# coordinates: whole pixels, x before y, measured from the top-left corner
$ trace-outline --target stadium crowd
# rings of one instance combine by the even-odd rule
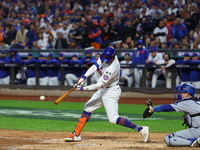
[[[162,55],[157,52],[157,49],[200,49],[200,4],[199,0],[173,0],[169,1],[161,0],[84,0],[34,0],[28,1],[20,0],[5,0],[0,2],[0,49],[14,51],[17,49],[32,50],[39,49],[43,50],[54,49],[82,49],[93,46],[96,49],[102,49],[112,45],[117,50],[135,49],[133,54],[126,54],[123,63],[148,63],[163,64],[167,66],[154,70],[147,70],[152,79],[152,88],[156,87],[157,78],[162,74],[170,82],[170,71],[169,67],[175,63],[183,64],[186,63],[192,64],[195,60],[199,64],[198,54],[192,54],[192,59],[185,53],[184,59],[176,61],[170,58],[169,54]],[[141,80],[142,74],[142,70],[137,68],[130,70],[125,70],[129,73],[124,73],[122,68],[121,80],[126,80],[129,87],[135,83],[135,87],[140,87],[140,83],[136,82]],[[49,54],[48,58],[43,59],[42,53],[38,60],[30,61],[33,63],[56,63],[60,61],[65,61],[62,63],[74,63],[74,59],[79,60],[75,54],[70,60],[60,60],[60,58],[53,58],[52,54]],[[190,71],[186,73],[182,70],[178,70],[177,77],[177,83],[186,82],[191,82],[193,77],[188,77],[191,75]],[[59,81],[59,72],[50,71],[48,75],[42,77],[51,77]],[[15,78],[22,80],[27,77],[28,79],[28,69],[19,68],[19,72],[26,72],[27,75],[19,75]],[[72,81],[66,81],[69,85],[78,77],[70,71],[69,77]],[[200,79],[196,79],[200,74],[198,70],[195,70],[195,82],[200,81]],[[49,85],[58,85],[59,82],[52,81]],[[28,60],[21,60],[25,63],[30,63]],[[200,88],[200,82],[195,87]],[[31,52],[28,57],[33,57]],[[168,83],[167,88],[172,87]],[[189,57],[188,62],[185,57]],[[197,57],[197,60],[193,59],[193,57]],[[3,56],[6,52],[2,51]],[[41,69],[39,73],[43,74]],[[14,61],[10,60],[12,62],[19,63]],[[186,77],[181,74],[186,74]]]

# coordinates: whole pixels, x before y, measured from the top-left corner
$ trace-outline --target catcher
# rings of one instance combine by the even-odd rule
[[[164,140],[168,146],[177,147],[185,146],[194,147],[199,147],[200,145],[200,101],[198,97],[196,97],[196,91],[195,87],[190,84],[183,84],[182,86],[178,86],[176,89],[178,93],[177,94],[177,99],[174,104],[162,105],[158,105],[160,106],[153,107],[152,102],[151,100],[147,100],[147,107],[143,114],[143,118],[145,118],[149,117],[155,112],[170,112],[175,111],[180,112],[184,112],[183,119],[184,117],[184,122],[182,125],[186,124],[188,127],[187,129],[175,132],[166,136],[165,136]],[[181,95],[181,100],[180,98]]]

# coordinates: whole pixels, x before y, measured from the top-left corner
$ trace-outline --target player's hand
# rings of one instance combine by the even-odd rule
[[[79,91],[83,91],[83,86],[80,86],[76,84],[73,86],[77,88],[75,90]]]
[[[76,83],[76,84],[80,86],[85,82],[86,76],[83,75],[79,77]]]

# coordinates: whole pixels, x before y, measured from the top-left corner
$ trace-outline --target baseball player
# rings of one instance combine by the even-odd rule
[[[195,69],[191,69],[190,74],[190,79],[191,83],[195,88],[199,89],[200,87],[200,72],[199,68]],[[196,53],[195,52],[192,56],[192,60],[190,62],[191,65],[196,65],[200,64],[200,60],[198,58],[198,54]]]
[[[48,85],[53,86],[57,86],[59,82],[58,80],[57,73],[57,68],[53,67],[49,67],[48,66],[47,71],[49,77],[48,81]],[[46,64],[54,64],[58,63],[57,59],[53,58],[53,54],[51,53],[50,52],[46,61]]]
[[[48,85],[48,81],[49,77],[48,78],[47,68],[41,67],[40,66],[39,73],[39,84],[40,86],[44,86]],[[36,63],[39,64],[46,64],[46,59],[43,54],[39,54],[38,60],[36,60]]]
[[[82,69],[79,69],[75,68],[75,65],[79,65],[80,64],[80,60],[76,54],[75,53],[72,57],[72,59],[70,61],[69,73],[65,75],[66,81],[67,81],[67,85],[71,86],[75,86],[74,85],[78,79],[79,75],[80,77],[82,73]]]
[[[186,68],[187,69],[183,68],[179,70],[181,71],[180,72],[181,76],[180,74],[181,81],[181,85],[185,83],[190,83],[190,69]],[[184,58],[180,60],[177,60],[177,64],[190,64],[190,62],[191,62],[189,53],[185,53],[184,56]]]
[[[172,60],[169,53],[165,53],[163,56],[164,60],[163,58],[163,61],[158,61],[157,64],[159,65],[163,65],[161,64],[165,65],[161,67],[163,75],[165,76],[166,82],[166,86],[167,88],[171,88],[171,71],[169,67],[173,65],[174,63],[175,65],[175,61],[173,58]]]
[[[196,96],[196,91],[195,87],[190,84],[187,83],[182,85],[180,91],[181,97],[182,99],[177,100],[174,104],[162,105],[157,106],[155,107],[149,106],[150,112],[150,113],[157,112],[172,112],[170,111],[184,112],[183,119],[184,117],[184,124],[186,124],[189,128],[184,130],[178,131],[169,135],[165,136],[164,140],[168,146],[179,147],[184,146],[195,147],[199,147],[200,141],[200,102],[198,98]]]
[[[58,62],[61,64],[69,64],[70,63],[70,59],[69,61],[67,58],[65,58],[63,53],[61,51],[58,55]],[[57,72],[59,81],[61,80],[61,70],[57,70],[59,71]],[[69,72],[68,68],[65,68],[65,75],[69,73]],[[67,82],[65,82],[66,87],[67,86]]]
[[[135,50],[134,51],[132,57],[132,63],[135,64],[145,64],[146,59],[148,59],[149,53],[149,51],[143,47],[144,44],[142,40],[138,40],[136,45],[137,49]],[[138,88],[140,87],[140,83],[142,76],[142,69],[138,68],[134,68],[134,75],[135,87]]]
[[[1,67],[0,70],[0,84],[3,84],[8,85],[10,80],[10,68],[8,67]],[[7,57],[6,56],[6,51],[2,50],[1,52],[0,63],[4,64],[5,63],[10,63],[10,59]]]
[[[19,66],[18,71],[16,75],[17,83],[19,84],[23,83],[24,84],[26,80],[26,72],[27,68],[25,67],[20,67]],[[10,61],[13,63],[19,63],[17,64],[22,63],[24,62],[20,59],[22,58],[17,54],[17,52],[15,48],[11,48],[10,51]]]
[[[148,142],[149,132],[149,127],[145,127],[139,126],[125,118],[118,115],[118,101],[121,94],[121,89],[119,85],[120,64],[117,56],[116,55],[116,50],[112,47],[107,47],[103,52],[97,62],[96,62],[89,68],[85,74],[80,77],[77,81],[77,85],[74,85],[78,88],[76,89],[81,91],[86,90],[97,90],[85,105],[84,110],[73,132],[68,136],[65,139],[66,142],[70,141],[81,141],[81,132],[86,123],[89,121],[91,116],[94,111],[102,106],[104,106],[106,111],[107,116],[110,122],[111,123],[116,124],[130,128],[135,130],[141,134],[144,142]],[[78,86],[83,84],[87,77],[91,76],[96,70],[98,76],[98,80],[96,84],[94,84],[86,86]]]
[[[157,52],[158,47],[157,46],[153,46],[155,47],[152,47],[149,49],[150,53],[147,60],[146,61],[147,65],[149,63],[155,64],[159,64],[159,63],[164,61],[162,54]],[[156,86],[157,79],[162,73],[162,69],[160,68],[156,68],[153,73],[152,80],[152,85],[151,83],[152,88],[155,88]]]
[[[121,75],[120,76],[121,80],[127,82],[127,86],[130,87],[132,86],[133,82],[133,69],[131,68],[121,68]],[[125,65],[132,64],[131,57],[129,53],[126,53],[125,56],[125,60],[123,60],[119,63],[123,65],[124,64]]]
[[[36,83],[35,71],[35,67],[27,67],[27,73],[26,71],[27,75],[27,85],[35,85]],[[24,60],[24,64],[35,64],[36,60],[33,56],[33,54],[31,53],[28,54],[28,59]]]

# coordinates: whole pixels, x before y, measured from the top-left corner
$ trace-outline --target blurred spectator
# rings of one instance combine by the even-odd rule
[[[161,43],[165,42],[166,43],[167,42],[167,38],[168,30],[165,26],[164,22],[161,20],[159,23],[159,27],[156,27],[153,32],[155,37],[155,38],[159,38]]]
[[[188,34],[188,31],[186,27],[182,22],[181,24],[180,18],[176,18],[176,19],[173,26],[172,27],[172,36],[178,40],[179,42],[182,38],[183,37],[187,34]]]
[[[8,67],[0,67],[0,84],[8,85],[10,80],[10,68]],[[0,64],[9,63],[10,63],[10,59],[6,56],[6,51],[3,50],[1,51]]]
[[[100,49],[102,44],[102,40],[101,35],[102,31],[100,27],[99,29],[99,25],[98,22],[93,22],[93,27],[90,31],[88,36],[91,41],[91,46],[92,46],[96,49]]]
[[[134,42],[131,38],[132,37],[127,37],[127,38],[122,44],[122,48],[127,49],[133,49],[135,47]]]
[[[69,32],[69,38],[75,40],[76,40],[77,45],[80,45],[80,41],[82,40],[82,36],[80,31],[79,28],[79,22],[75,23],[72,24],[73,30],[72,28]]]
[[[136,31],[136,29],[133,25],[131,20],[128,20],[127,23],[127,27],[126,25],[124,31],[123,29],[122,37],[123,39],[122,40],[124,41],[128,38],[126,37],[131,37],[132,41],[135,37]]]
[[[155,47],[152,47],[149,49],[150,53],[147,60],[146,61],[147,64],[159,64],[159,63],[164,61],[163,58],[162,54],[157,52],[158,47],[157,46],[153,46]],[[152,76],[152,80],[151,87],[154,88],[156,87],[157,79],[162,73],[162,69],[161,68],[158,68],[154,69],[148,69],[147,76],[148,77],[151,75],[149,74],[153,74]]]
[[[21,29],[17,31],[16,36],[16,41],[18,42],[22,41],[20,42],[26,43],[26,35],[28,31],[25,27],[25,25],[23,24],[21,24]]]
[[[6,41],[3,40],[0,46],[0,49],[6,50],[10,49],[10,47],[7,43],[6,45]]]
[[[29,29],[26,35],[26,41],[30,49],[33,45],[33,41],[35,40],[35,25],[33,24],[30,25],[30,31]]]
[[[198,68],[194,69],[191,69],[190,76],[191,83],[195,88],[200,89],[200,69]],[[197,53],[193,53],[192,57],[192,61],[191,59],[190,64],[195,66],[200,64],[200,60],[198,58],[198,54]]]
[[[16,30],[14,25],[9,25],[11,26],[6,27],[5,38],[6,36],[6,44],[10,45],[13,39],[15,39],[16,35]]]
[[[144,46],[144,44],[142,40],[138,40],[136,44],[136,48],[133,53],[132,58],[132,63],[135,64],[145,64],[147,59],[148,59],[149,53],[149,52],[146,48],[142,47]],[[138,67],[134,68],[134,75],[135,87],[138,88],[140,87],[140,85],[142,77],[143,72],[141,68],[136,68]]]
[[[63,38],[63,36],[61,32],[58,32],[57,35],[58,39],[56,41],[55,45],[55,49],[67,49],[68,48],[68,44],[65,38]]]
[[[38,50],[39,49],[46,50],[48,45],[48,41],[44,38],[42,33],[41,32],[38,36],[37,45]]]
[[[52,34],[49,34],[47,44],[47,49],[54,49],[55,48],[56,40]]]
[[[155,19],[154,17],[152,21],[153,23],[153,27],[155,28],[159,26],[159,22],[161,21],[160,12],[157,11],[155,15]]]
[[[132,86],[133,82],[133,69],[128,67],[126,69],[126,67],[122,67],[120,71],[121,71],[120,78],[121,81],[125,83],[125,86],[130,87]],[[123,65],[127,65],[132,64],[131,57],[129,53],[126,53],[124,56],[124,60],[123,60],[119,63],[123,66]]]
[[[69,47],[68,45],[68,49],[80,49],[80,45],[79,47],[76,43],[76,40],[71,39],[69,42],[70,42]]]

